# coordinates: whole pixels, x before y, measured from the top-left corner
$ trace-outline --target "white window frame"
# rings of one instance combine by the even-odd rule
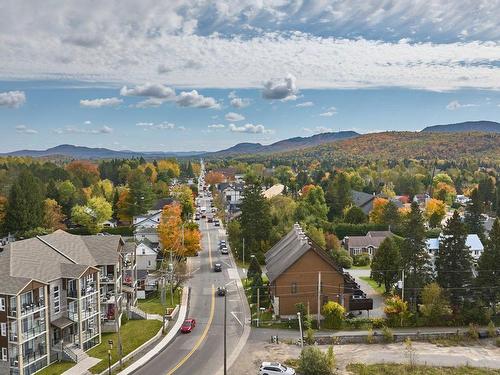
[[[57,285],[53,287],[54,307],[54,313],[57,314],[60,312],[60,290],[58,285]],[[56,294],[57,292],[57,296]]]
[[[2,347],[1,350],[1,360],[5,362],[7,361],[7,348]]]
[[[7,336],[7,323],[0,323],[0,336],[5,336],[3,337]]]
[[[4,297],[0,297],[0,311],[5,311],[5,299]]]

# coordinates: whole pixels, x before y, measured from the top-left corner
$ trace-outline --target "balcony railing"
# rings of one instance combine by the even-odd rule
[[[101,283],[111,283],[115,281],[114,279],[114,275],[112,272],[111,274],[103,275],[101,275],[100,279]]]
[[[96,290],[95,286],[87,286],[89,287],[83,288],[81,289],[80,294],[81,297],[87,296],[89,295],[97,292],[97,288]],[[78,293],[76,289],[71,289],[73,290],[68,290],[67,295],[68,299],[69,298],[75,299],[78,298]]]
[[[37,336],[45,332],[46,332],[46,323],[42,323],[26,331],[22,331],[21,337],[22,341],[25,341],[29,339]]]
[[[45,308],[45,302],[42,298],[38,300],[33,302],[27,303],[22,304],[21,309],[21,316],[22,316],[39,311],[44,308]],[[15,306],[8,308],[8,316],[13,317],[18,317],[18,313],[17,308]]]

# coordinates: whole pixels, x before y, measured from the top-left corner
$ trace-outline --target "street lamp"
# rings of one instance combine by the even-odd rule
[[[107,352],[108,352],[108,375],[111,375],[111,351],[113,347],[113,342],[112,340],[108,340],[109,348]]]

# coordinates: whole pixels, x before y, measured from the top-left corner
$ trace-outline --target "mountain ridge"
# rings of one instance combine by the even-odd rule
[[[493,121],[482,120],[478,121],[469,121],[457,123],[449,124],[436,125],[428,126],[421,130],[421,132],[493,132],[500,133],[500,123]]]

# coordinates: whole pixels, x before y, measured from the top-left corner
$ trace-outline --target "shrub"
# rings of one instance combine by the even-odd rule
[[[354,256],[353,259],[353,264],[356,266],[366,266],[370,264],[370,257],[368,254],[364,253],[363,254],[359,254]]]
[[[323,353],[318,347],[314,346],[308,346],[303,349],[300,356],[299,362],[298,373],[305,375],[333,375],[334,373],[335,360],[332,347],[330,347],[327,353]]]
[[[375,328],[380,328],[384,327],[387,323],[385,319],[383,318],[372,318],[371,321],[374,329]]]
[[[496,346],[499,347],[500,347],[500,337],[497,337],[496,340]]]
[[[345,311],[344,307],[337,303],[333,301],[329,301],[324,305],[322,309],[322,313],[325,318],[325,325],[327,328],[340,329],[344,320]]]
[[[393,332],[389,327],[385,326],[384,326],[382,330],[382,333],[384,338],[384,342],[389,343],[395,342],[394,341],[394,336]]]
[[[408,306],[407,302],[402,300],[399,296],[393,296],[386,299],[385,303],[386,303],[384,310],[385,313],[391,326],[403,326],[405,321],[411,316],[408,310]]]
[[[371,344],[374,343],[374,335],[373,330],[374,329],[370,328],[369,327],[366,339],[367,344]]]
[[[314,332],[312,328],[308,328],[306,331],[305,339],[304,339],[306,344],[308,345],[312,345],[315,343]]]
[[[479,339],[479,327],[476,325],[470,322],[468,330],[468,334],[470,338],[475,340]]]
[[[490,321],[488,324],[488,336],[491,338],[496,336],[496,328],[494,323],[492,322],[494,321]]]

